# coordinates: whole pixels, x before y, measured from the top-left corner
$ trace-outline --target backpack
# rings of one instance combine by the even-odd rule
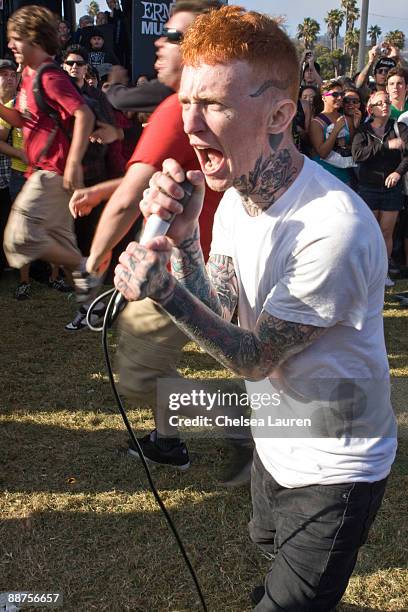
[[[59,128],[63,133],[69,142],[71,140],[71,136],[67,131],[61,120],[61,118],[57,110],[50,106],[45,99],[45,94],[42,82],[42,76],[44,72],[49,71],[63,72],[68,74],[54,62],[47,62],[39,67],[36,73],[33,83],[33,92],[36,103],[41,112],[49,116],[55,123],[54,128],[50,133],[41,156],[45,156],[48,152],[54,140]]]
[[[53,120],[55,124],[54,128],[49,135],[44,149],[42,155],[46,155],[54,140],[59,128],[70,142],[72,137],[63,124],[58,111],[49,105],[46,100],[46,96],[42,82],[42,76],[45,72],[52,71],[61,72],[69,78],[68,74],[54,62],[48,62],[41,65],[36,73],[33,84],[33,92],[36,103],[39,109]],[[114,118],[103,105],[101,101],[88,95],[80,90],[72,79],[70,79],[81,95],[87,105],[92,111],[96,121],[101,121],[105,123],[112,123]],[[108,145],[104,145],[96,143],[89,143],[83,158],[82,163],[84,167],[84,178],[87,178],[87,170],[92,173],[95,157],[100,157],[105,156]],[[106,177],[101,176],[101,180]]]

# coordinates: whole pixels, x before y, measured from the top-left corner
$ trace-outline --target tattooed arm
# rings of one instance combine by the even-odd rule
[[[220,317],[228,316],[236,302],[236,280],[230,283],[231,291],[220,298],[221,311],[215,312],[196,297],[173,276],[166,270],[166,263],[171,251],[171,244],[166,237],[159,237],[152,246],[155,250],[147,249],[136,243],[131,243],[120,257],[120,263],[116,268],[115,285],[127,300],[138,300],[148,296],[157,302],[186,334],[197,342],[218,361],[238,375],[251,380],[260,380],[271,374],[274,369],[288,358],[301,351],[315,341],[325,332],[324,328],[284,321],[262,311],[254,330],[250,331],[238,327]],[[221,266],[218,257],[215,266],[217,272],[212,275],[221,278],[225,274],[230,278],[231,272],[228,262],[223,262]],[[214,302],[209,298],[209,302],[213,307]],[[219,281],[223,287],[227,284]],[[199,282],[197,277],[193,284]]]
[[[326,328],[322,328],[281,320],[262,310],[253,333],[223,320],[201,303],[177,282],[172,293],[160,304],[183,331],[217,360],[236,374],[250,380],[260,380],[271,374],[276,367],[311,344],[324,334]]]
[[[237,303],[238,297],[237,281],[232,259],[224,255],[211,255],[207,264],[207,271],[206,269],[199,239],[199,231],[197,227],[192,237],[183,241],[178,247],[173,249],[171,260],[172,270],[175,277],[180,283],[218,315],[227,320],[231,319]]]

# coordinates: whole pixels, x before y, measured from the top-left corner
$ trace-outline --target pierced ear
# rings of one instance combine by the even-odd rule
[[[268,131],[271,133],[283,133],[290,125],[297,112],[297,108],[295,102],[288,98],[278,101],[271,109],[268,122]]]

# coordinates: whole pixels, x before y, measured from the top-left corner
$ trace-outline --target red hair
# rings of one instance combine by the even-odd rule
[[[228,62],[232,60],[241,60],[246,61],[255,68],[261,70],[264,76],[273,78],[275,87],[287,91],[293,100],[297,101],[299,86],[299,62],[296,50],[289,38],[279,25],[278,21],[272,18],[254,11],[247,11],[243,8],[238,6],[225,6],[218,10],[214,10],[198,16],[187,31],[181,46],[184,65],[196,66],[201,63],[212,65]]]

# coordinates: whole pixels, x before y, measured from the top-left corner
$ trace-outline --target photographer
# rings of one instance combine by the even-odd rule
[[[302,61],[301,66],[301,72],[300,76],[301,86],[313,86],[318,88],[322,85],[323,81],[320,75],[320,65],[314,61],[313,51],[305,51]]]
[[[408,66],[404,59],[400,55],[399,49],[387,42],[384,42],[371,48],[368,53],[368,61],[356,79],[356,86],[359,90],[361,97],[365,104],[373,91],[368,83],[368,79],[371,68],[374,66],[373,76],[375,81],[374,88],[375,91],[385,91],[386,87],[388,71],[400,64],[405,70]]]

